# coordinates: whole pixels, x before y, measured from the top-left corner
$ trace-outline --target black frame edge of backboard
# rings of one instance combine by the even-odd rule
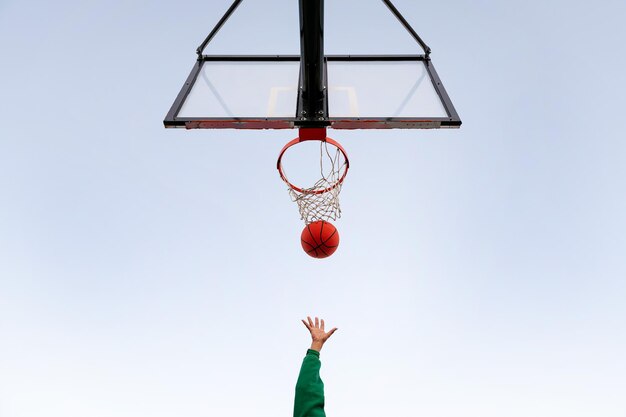
[[[168,112],[164,120],[164,125],[166,128],[179,127],[185,127],[185,123],[182,119],[178,119],[176,116],[180,110],[184,101],[189,93],[198,76],[204,61],[198,60],[195,63],[189,75]]]
[[[404,129],[431,128],[458,128],[462,123],[435,69],[431,59],[425,55],[329,55],[325,57],[324,68],[329,61],[423,61],[433,86],[442,102],[449,117],[430,118],[329,118],[327,107],[324,117],[317,117],[313,119],[308,119],[301,117],[285,118],[250,117],[244,118],[179,118],[177,115],[196,80],[204,63],[209,61],[226,62],[291,62],[300,61],[300,56],[296,55],[203,55],[194,65],[188,77],[167,114],[164,120],[164,127],[169,128],[185,128],[189,129],[202,128],[265,129],[286,129],[298,127],[330,127],[336,129]]]

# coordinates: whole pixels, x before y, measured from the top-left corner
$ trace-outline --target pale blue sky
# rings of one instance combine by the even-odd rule
[[[299,319],[315,313],[340,328],[322,354],[328,417],[623,417],[626,409],[626,261],[626,149],[622,124],[626,85],[624,49],[626,8],[622,1],[428,2],[396,0],[396,5],[433,49],[433,61],[464,123],[460,130],[420,131],[330,131],[348,150],[352,167],[342,193],[341,248],[324,262],[307,258],[298,244],[301,222],[274,167],[277,153],[295,131],[192,131],[163,129],[162,120],[194,62],[196,48],[231,2],[223,0],[164,2],[134,1],[0,1],[0,377],[0,417],[274,417],[291,415],[293,387],[309,338]],[[378,0],[327,0],[327,53],[418,52]],[[207,52],[290,53],[298,52],[296,2],[267,2],[264,15],[245,11],[260,1],[247,0]]]

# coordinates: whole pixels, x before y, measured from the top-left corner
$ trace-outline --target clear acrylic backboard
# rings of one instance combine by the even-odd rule
[[[301,115],[297,107],[300,69],[300,56],[206,56],[196,63],[164,122],[166,127],[201,128],[294,128],[315,120],[322,121],[329,127],[336,129],[415,128],[459,127],[461,122],[431,62],[422,55],[390,56],[362,56],[337,55],[325,57],[328,115]]]

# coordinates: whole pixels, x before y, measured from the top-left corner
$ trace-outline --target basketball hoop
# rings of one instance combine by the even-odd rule
[[[278,157],[277,166],[281,179],[287,184],[291,200],[297,203],[301,218],[307,224],[321,220],[329,221],[341,218],[341,211],[339,203],[339,194],[349,167],[349,160],[343,147],[336,141],[326,136],[326,128],[300,129],[299,137],[292,140],[283,147]],[[283,156],[288,149],[300,143],[317,139],[320,143],[320,170],[321,178],[309,187],[298,186],[289,181],[282,163]]]

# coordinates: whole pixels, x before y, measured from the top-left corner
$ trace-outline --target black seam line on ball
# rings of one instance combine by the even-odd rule
[[[319,233],[319,241],[323,243],[324,243],[322,237],[324,226],[326,223],[323,219],[322,222]]]
[[[321,243],[325,244],[328,241],[337,233],[337,229],[335,227],[335,229],[331,235],[325,240]]]
[[[315,248],[315,246],[308,242],[303,239],[301,239],[301,243],[302,243],[306,244],[313,248]]]

